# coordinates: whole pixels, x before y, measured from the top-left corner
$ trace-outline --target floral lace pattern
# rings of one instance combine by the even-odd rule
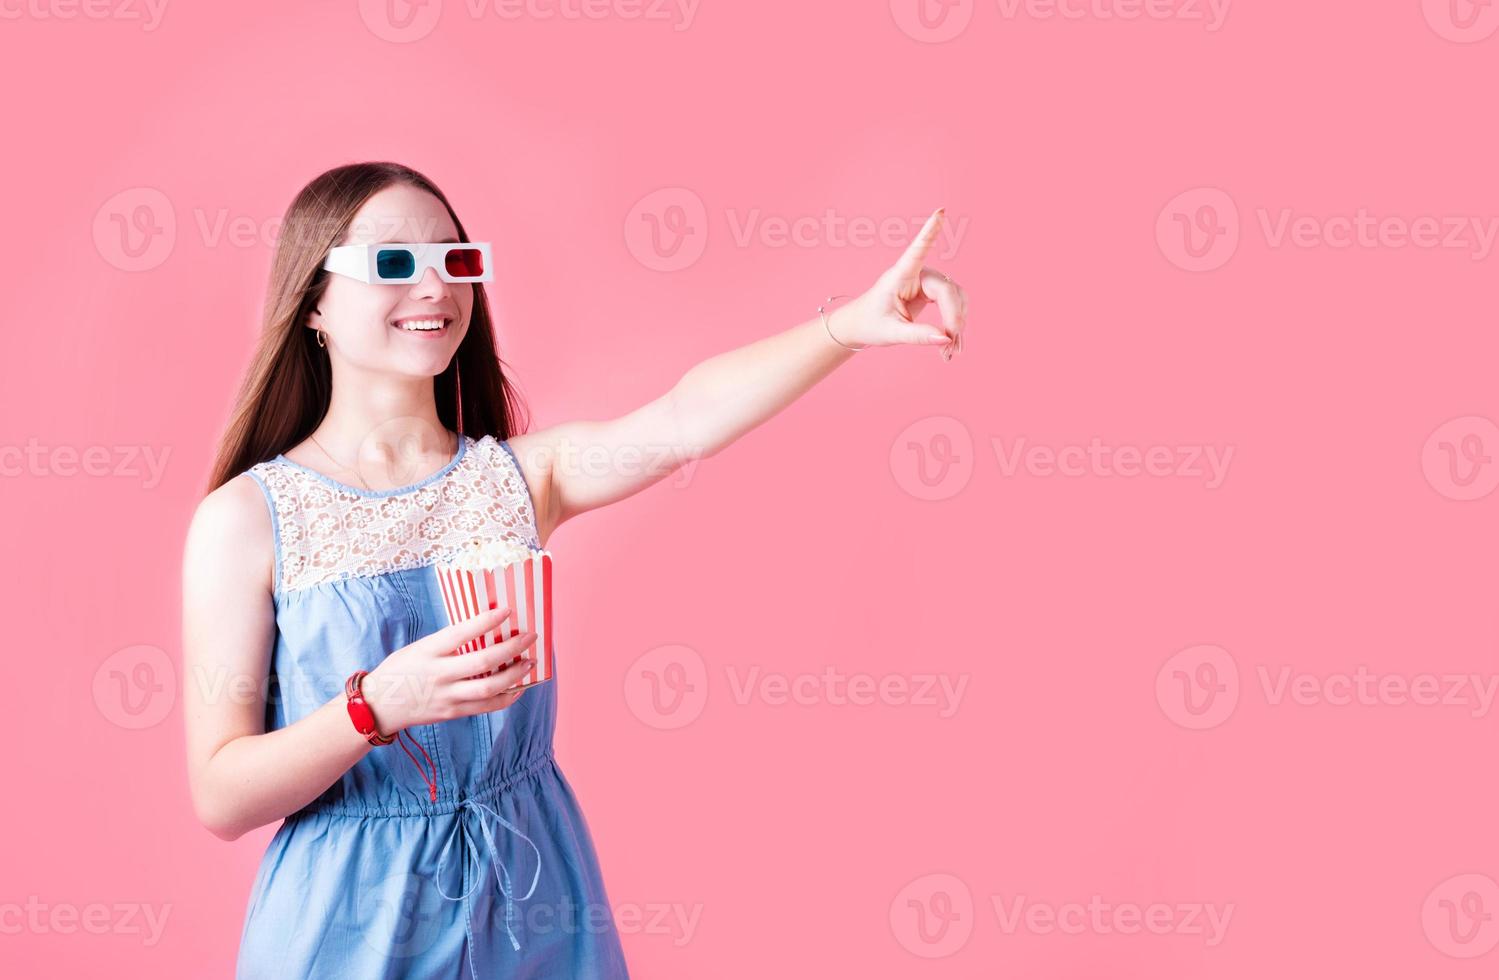
[[[529,491],[513,456],[490,434],[477,441],[466,435],[463,456],[442,475],[391,495],[366,495],[289,461],[274,458],[249,468],[268,493],[276,520],[280,593],[285,593],[344,578],[371,576],[430,564],[475,536],[499,537],[536,548],[536,529]]]

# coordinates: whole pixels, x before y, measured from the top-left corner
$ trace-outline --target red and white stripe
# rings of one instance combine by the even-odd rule
[[[450,623],[462,622],[490,609],[508,607],[513,611],[497,628],[466,642],[457,649],[460,654],[483,649],[526,631],[536,631],[537,638],[529,650],[536,662],[519,681],[518,686],[524,687],[550,680],[553,675],[553,615],[551,597],[551,552],[533,551],[532,556],[499,568],[479,570],[460,569],[438,564],[433,566]],[[474,677],[488,676],[487,672]]]

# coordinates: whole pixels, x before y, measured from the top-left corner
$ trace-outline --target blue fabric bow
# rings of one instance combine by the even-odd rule
[[[478,979],[474,971],[472,909],[470,896],[482,878],[476,874],[472,883],[460,896],[448,895],[442,888],[443,868],[453,843],[460,839],[464,842],[464,855],[475,865],[483,858],[477,842],[466,826],[465,817],[468,813],[476,813],[484,841],[488,848],[497,883],[506,900],[505,927],[513,948],[518,951],[522,948],[511,926],[514,916],[514,900],[510,888],[510,874],[502,861],[489,825],[485,818],[485,813],[492,815],[497,822],[530,844],[537,857],[537,866],[530,889],[518,899],[524,901],[534,893],[541,869],[541,854],[534,842],[515,826],[507,821],[491,808],[478,800],[466,799],[459,803],[457,826],[445,845],[439,859],[437,879],[438,892],[446,899],[464,901],[466,932],[469,944],[471,973]],[[465,882],[469,877],[466,865],[464,875]]]

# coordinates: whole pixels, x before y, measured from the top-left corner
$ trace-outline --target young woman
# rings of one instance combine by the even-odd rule
[[[477,536],[540,549],[564,520],[640,492],[691,459],[711,456],[785,407],[863,347],[941,343],[945,359],[960,349],[967,302],[959,286],[922,262],[943,221],[939,208],[896,264],[864,295],[796,327],[693,366],[665,395],[609,421],[576,421],[529,433],[497,355],[483,282],[492,279],[487,244],[473,243],[445,197],[424,175],[388,162],[334,168],[305,186],[286,213],[274,260],[261,340],[186,539],[184,563],[185,714],[191,794],[199,820],[224,841],[281,818],[253,885],[238,958],[237,977],[626,977],[627,972],[588,825],[553,753],[557,684],[514,688],[529,667],[533,632],[462,656],[455,649],[504,620],[508,611],[449,627],[430,566],[442,554]],[[580,446],[593,458],[639,446],[647,466],[570,466]],[[941,309],[941,328],[913,322],[931,300]],[[528,658],[489,677],[475,677],[523,654]]]

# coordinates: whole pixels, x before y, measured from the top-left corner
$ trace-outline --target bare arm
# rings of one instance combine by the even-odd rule
[[[264,733],[265,697],[275,626],[270,581],[274,547],[269,513],[262,493],[248,476],[237,477],[202,500],[187,535],[183,576],[184,711],[191,796],[199,820],[219,838],[232,841],[252,829],[284,817],[313,801],[372,748],[350,723],[341,695],[295,723],[271,733]]]
[[[789,405],[855,353],[832,342],[819,318],[708,359],[692,367],[669,392],[624,416],[609,420],[573,420],[509,439],[536,499],[539,534],[543,547],[551,530],[578,514],[621,500],[654,484],[685,465],[712,456]]]
[[[276,626],[271,588],[274,552],[273,532],[265,497],[250,477],[241,475],[212,493],[200,504],[187,536],[183,574],[184,711],[191,796],[198,818],[214,835],[231,842],[250,830],[290,815],[316,799],[373,748],[350,722],[342,693],[292,724],[268,733],[264,729],[267,684]],[[373,711],[377,729],[388,736],[403,728],[508,708],[524,693],[512,687],[532,665],[528,657],[501,671],[499,666],[526,652],[537,636],[530,630],[487,649],[458,656],[456,650],[466,641],[502,622],[503,614],[495,613],[444,627],[386,656],[364,679],[361,690]],[[490,677],[468,679],[489,670],[499,670]]]
[[[941,273],[924,266],[924,259],[942,224],[942,210],[938,208],[902,256],[865,294],[829,313],[826,327],[819,316],[753,343],[714,356],[690,368],[667,393],[631,413],[606,421],[571,421],[509,439],[534,495],[542,545],[554,528],[577,514],[621,500],[654,484],[682,466],[713,455],[781,411],[855,354],[849,347],[941,344],[947,360],[960,346],[966,319],[966,297],[960,287]],[[942,313],[942,326],[916,323],[914,319],[929,302],[935,302]]]

